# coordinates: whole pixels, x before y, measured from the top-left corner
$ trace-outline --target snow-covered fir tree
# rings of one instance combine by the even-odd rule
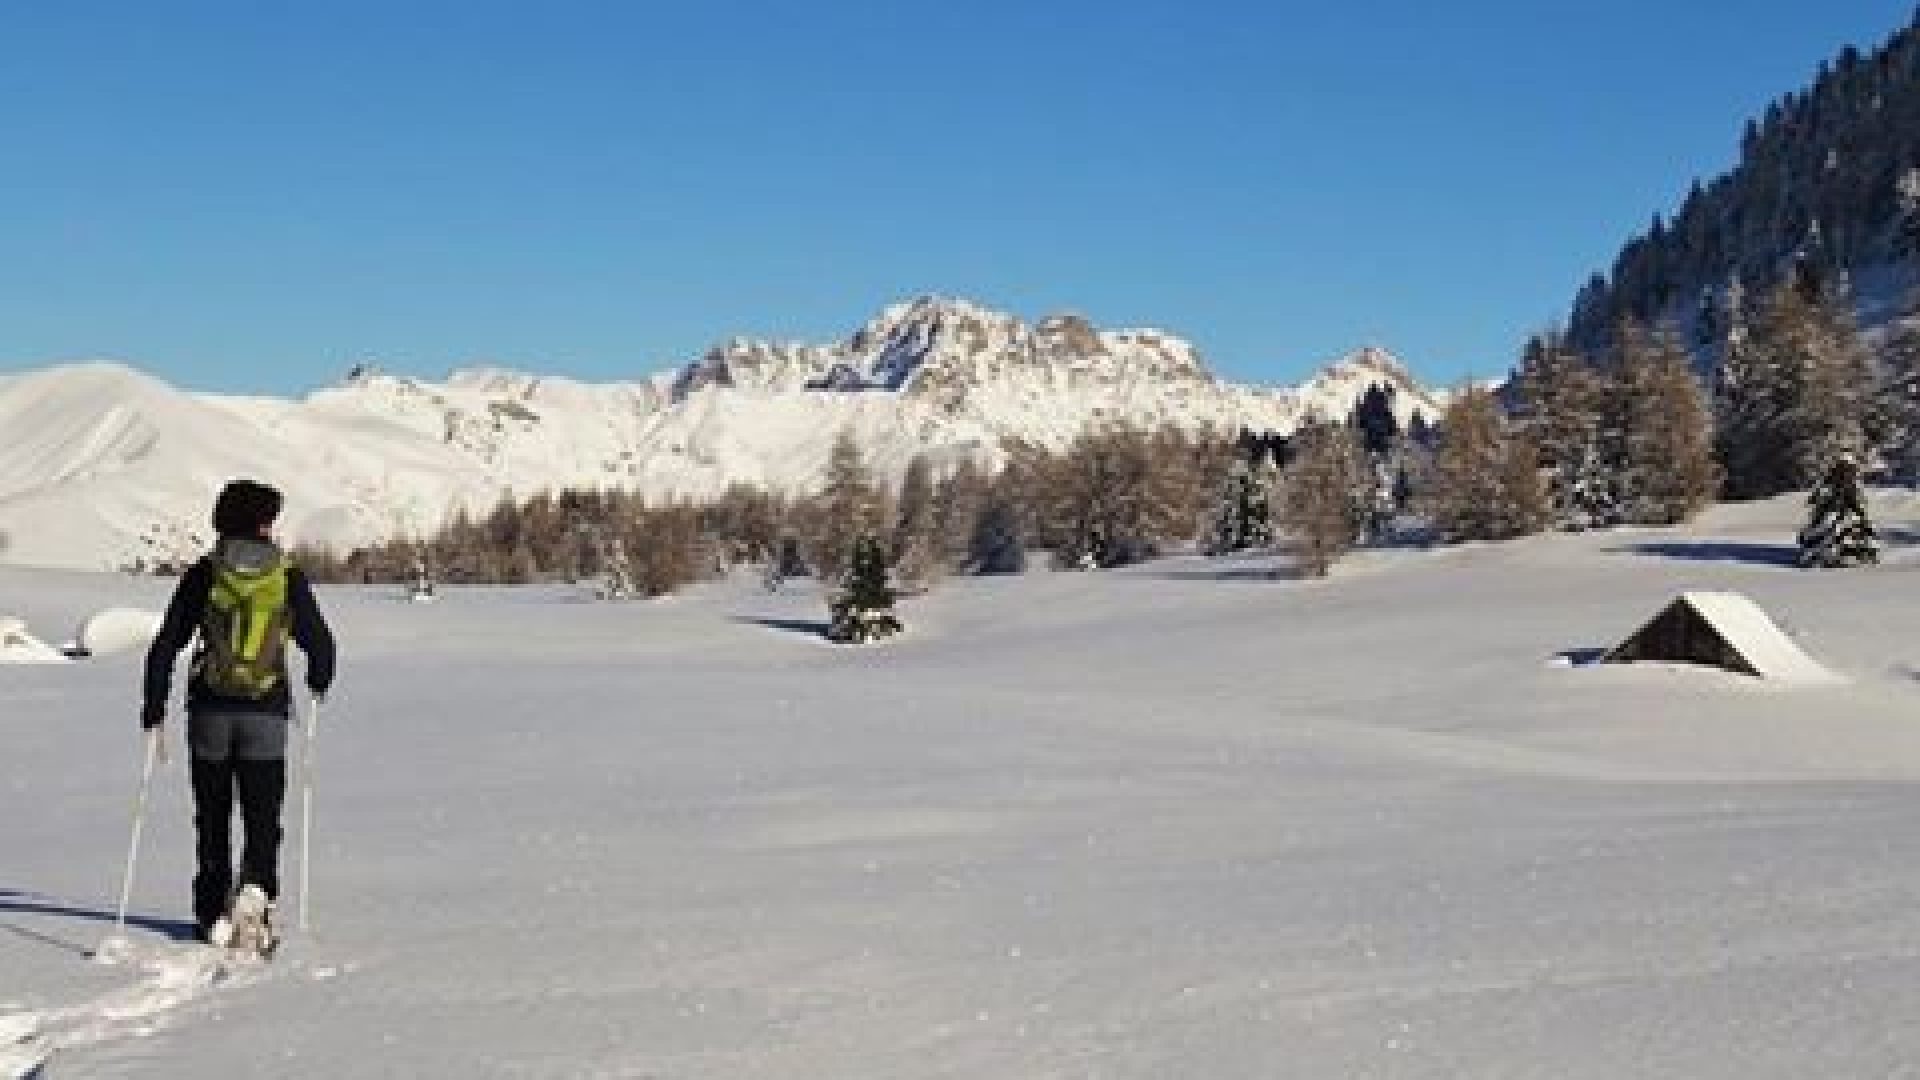
[[[1920,483],[1920,312],[1898,323],[1891,331],[1881,352],[1883,363],[1879,406],[1884,428],[1884,454],[1892,473],[1904,483]]]
[[[1356,494],[1362,543],[1376,543],[1389,538],[1404,500],[1403,491],[1408,475],[1406,458],[1409,440],[1403,433],[1394,408],[1397,392],[1393,386],[1375,383],[1363,392],[1348,419],[1362,453],[1363,480]]]
[[[1621,523],[1625,517],[1620,504],[1620,475],[1601,447],[1600,435],[1596,431],[1591,439],[1577,448],[1567,463],[1552,470],[1548,490],[1550,523],[1560,528],[1575,531],[1612,527]]]
[[[1769,291],[1737,342],[1729,342],[1720,380],[1717,441],[1728,496],[1736,498],[1764,497],[1812,485],[1825,464],[1841,454],[1861,454],[1866,447],[1867,396],[1871,390],[1869,358],[1854,322],[1848,302],[1812,268],[1803,266],[1794,278]]]
[[[617,535],[604,540],[602,552],[602,577],[598,592],[600,598],[606,600],[623,600],[635,596],[636,588],[632,565],[628,558],[624,540]]]
[[[1376,544],[1388,542],[1393,538],[1406,484],[1406,472],[1401,464],[1399,451],[1395,448],[1382,455],[1363,451],[1361,457],[1361,485],[1356,494],[1359,528],[1359,543]]]
[[[424,553],[416,551],[410,568],[406,593],[408,600],[415,603],[424,603],[433,601],[435,597],[436,584]]]
[[[1218,500],[1215,525],[1209,549],[1217,555],[1268,547],[1273,543],[1272,506],[1273,483],[1277,474],[1270,455],[1262,453],[1252,462],[1237,459],[1229,470]]]
[[[903,627],[895,611],[896,593],[889,583],[886,553],[883,544],[873,535],[867,532],[856,539],[844,577],[830,604],[829,639],[839,643],[860,644],[886,637],[901,631]]]
[[[1572,349],[1557,331],[1530,339],[1513,383],[1516,426],[1532,440],[1549,477],[1548,488],[1552,524],[1564,529],[1606,528],[1620,521],[1617,475],[1603,448],[1602,405],[1607,393],[1607,381],[1587,359]]]
[[[1809,520],[1798,536],[1800,566],[1814,568],[1836,568],[1878,562],[1878,536],[1868,516],[1858,462],[1851,455],[1841,454],[1829,467],[1809,495]]]
[[[1908,258],[1920,257],[1920,165],[1905,170],[1896,183],[1899,205],[1898,240],[1897,253]]]

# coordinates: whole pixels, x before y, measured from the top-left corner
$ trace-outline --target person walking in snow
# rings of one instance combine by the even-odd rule
[[[286,785],[286,751],[292,704],[284,646],[289,637],[306,655],[306,687],[317,700],[326,694],[334,678],[336,647],[307,576],[291,564],[272,539],[271,530],[284,502],[277,489],[248,480],[235,480],[220,491],[211,515],[218,539],[211,553],[197,561],[180,579],[146,660],[142,729],[163,728],[178,653],[197,636],[186,697],[187,731],[197,839],[197,872],[193,881],[194,912],[200,940],[212,940],[240,890],[255,886],[269,906],[277,895],[281,818]],[[237,887],[231,849],[231,817],[237,793],[244,835]]]

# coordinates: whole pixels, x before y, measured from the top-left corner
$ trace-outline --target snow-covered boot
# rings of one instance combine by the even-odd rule
[[[223,943],[230,950],[263,958],[270,957],[277,944],[277,937],[273,924],[274,905],[262,888],[248,883],[237,892],[228,921],[229,927],[228,940]]]

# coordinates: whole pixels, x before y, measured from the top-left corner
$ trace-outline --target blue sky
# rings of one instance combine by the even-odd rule
[[[653,3],[642,2],[103,3],[0,3],[0,371],[83,358],[119,358],[191,388],[296,393],[335,380],[358,359],[429,377],[479,361],[600,380],[647,375],[732,334],[827,341],[846,335],[885,303],[927,291],[964,296],[1030,317],[1072,308],[1104,326],[1158,325],[1195,340],[1222,375],[1257,382],[1296,381],[1318,362],[1365,342],[1390,346],[1436,382],[1503,370],[1526,333],[1563,314],[1577,285],[1695,178],[1732,165],[1741,124],[1847,43],[1871,46],[1913,17],[1912,0],[1552,4],[1516,0],[1291,2]]]

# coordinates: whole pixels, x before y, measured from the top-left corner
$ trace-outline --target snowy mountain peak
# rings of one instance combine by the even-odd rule
[[[1392,396],[1394,412],[1403,425],[1408,424],[1416,412],[1429,422],[1436,421],[1444,409],[1444,396],[1424,388],[1400,359],[1390,351],[1376,346],[1366,346],[1330,363],[1298,390],[1303,403],[1310,409],[1328,418],[1344,418],[1367,391],[1376,385],[1386,388]]]
[[[672,395],[676,401],[709,387],[777,392],[888,392],[920,397],[948,412],[961,409],[969,393],[1011,378],[1038,382],[1055,387],[1164,381],[1173,383],[1213,381],[1191,344],[1158,330],[1102,331],[1077,313],[1055,313],[1030,326],[1017,317],[958,298],[926,295],[886,307],[846,340],[830,345],[775,343],[736,338],[717,346],[681,370],[673,381]]]
[[[1397,382],[1410,383],[1414,381],[1406,365],[1394,353],[1382,347],[1369,345],[1356,350],[1340,360],[1333,366],[1342,366],[1357,370],[1373,372],[1390,378]]]

